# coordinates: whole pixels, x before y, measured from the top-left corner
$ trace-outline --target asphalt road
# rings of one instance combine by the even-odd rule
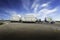
[[[37,38],[42,39],[48,39],[46,40],[51,39],[59,39],[60,37],[60,24],[56,23],[58,24],[43,24],[31,23],[5,23],[4,25],[0,25],[0,38],[3,39],[4,38],[5,39],[9,39],[7,38],[11,39],[14,38],[12,39],[17,39],[26,38],[24,39],[29,38],[35,38],[33,39]]]

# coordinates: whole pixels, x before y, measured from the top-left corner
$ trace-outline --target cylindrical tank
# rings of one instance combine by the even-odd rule
[[[36,22],[37,19],[36,18],[34,15],[25,15],[24,18],[23,16],[21,20],[25,22]]]
[[[21,15],[20,15],[15,14],[11,16],[10,20],[13,21],[17,21],[21,20]]]

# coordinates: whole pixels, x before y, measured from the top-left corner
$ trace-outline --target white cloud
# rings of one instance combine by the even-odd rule
[[[29,13],[25,15],[31,15],[35,17],[36,17],[40,14],[33,13]]]
[[[39,0],[35,0],[32,5],[31,7],[32,8],[30,9],[35,8],[36,4],[38,4]]]
[[[5,10],[5,12],[10,14],[11,15],[12,14],[16,14],[18,12],[11,10]]]
[[[38,2],[39,2],[39,0],[35,0],[32,5],[31,8],[32,10],[33,8],[34,13],[37,13],[38,9],[40,5]]]
[[[37,4],[34,9],[34,13],[36,13],[38,9],[39,5],[40,4]]]
[[[57,11],[57,8],[50,10],[46,8],[43,9],[36,13],[29,13],[26,15],[32,15],[38,18],[38,19],[41,18],[42,20],[46,17],[47,17],[48,14],[51,14]]]
[[[60,21],[60,19],[53,19],[56,21]]]
[[[29,10],[29,8],[25,5],[22,6],[27,10]]]
[[[33,3],[31,9],[34,8],[35,8],[36,4],[37,3]]]
[[[16,16],[21,17],[21,15],[19,14]]]
[[[22,4],[25,10],[26,8],[27,12],[29,10],[30,0],[24,0],[26,1],[22,0]]]
[[[57,7],[54,9],[50,10],[46,8],[42,9],[38,12],[38,18],[41,17],[39,18],[43,19],[49,15],[47,14],[52,14],[57,11]]]
[[[25,15],[30,15],[35,16],[34,13],[29,13]]]
[[[46,3],[45,3],[41,5],[37,2],[39,2],[39,0],[35,0],[34,3],[33,3],[31,8],[35,9],[33,10],[35,15],[37,12],[39,16],[41,13],[39,10],[38,12],[39,8],[46,7],[47,7],[50,2]],[[47,11],[47,10],[46,9],[46,11]],[[39,12],[40,12],[40,13],[39,14]]]
[[[45,4],[41,5],[41,7],[49,6],[47,5],[49,4]]]
[[[49,3],[45,3],[40,6],[41,7],[45,7],[50,6],[48,5],[52,2],[47,2]]]
[[[43,19],[45,18],[43,17],[45,17],[49,14],[55,13],[54,12],[58,9],[56,8],[51,10],[47,9],[47,5],[48,7],[51,2],[45,3],[41,5],[37,2],[39,2],[39,0],[35,0],[32,5],[31,8],[32,10],[33,8],[33,13],[29,13],[25,15],[32,15],[39,18],[39,17]],[[22,1],[23,6],[28,12],[30,8],[29,7],[29,1],[27,2],[23,0]],[[17,12],[13,11],[6,11],[10,13],[14,16],[14,15],[17,16],[19,16],[16,18],[20,17],[22,15],[18,15]],[[45,7],[39,11],[38,10],[40,6],[40,8]],[[42,17],[41,15],[42,13]],[[24,15],[23,14],[23,16],[24,16]],[[14,18],[14,17],[13,16],[13,18]]]
[[[56,8],[51,10],[47,9],[43,9],[38,13],[43,13],[47,15],[48,14],[50,14],[56,11],[57,9]]]

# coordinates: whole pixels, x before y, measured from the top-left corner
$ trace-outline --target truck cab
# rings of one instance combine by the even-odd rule
[[[53,18],[48,17],[46,19],[45,17],[45,22],[48,23],[52,24],[56,22],[52,19]]]

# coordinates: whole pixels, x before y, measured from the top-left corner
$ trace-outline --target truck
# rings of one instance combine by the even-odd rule
[[[44,21],[46,23],[54,24],[55,22],[52,18],[48,17],[46,17]]]

